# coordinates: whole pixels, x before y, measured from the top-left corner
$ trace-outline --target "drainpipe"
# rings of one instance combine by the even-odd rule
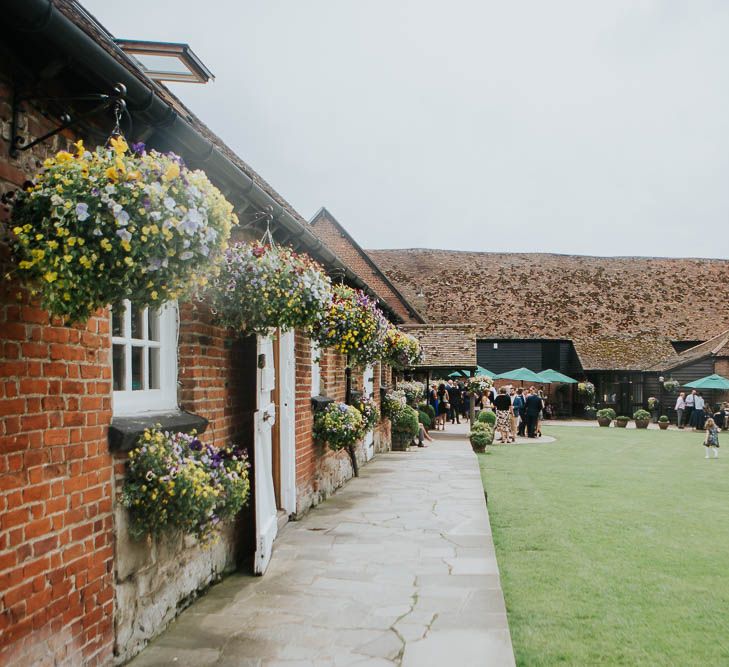
[[[45,48],[63,53],[73,60],[75,68],[86,72],[90,80],[98,82],[99,88],[110,88],[113,83],[122,82],[127,88],[126,99],[129,111],[137,124],[141,123],[154,129],[154,137],[165,147],[181,154],[188,164],[204,169],[222,190],[232,193],[231,198],[248,200],[262,208],[270,207],[273,211],[273,220],[297,236],[310,254],[326,265],[343,272],[350,283],[371,294],[366,283],[308,229],[306,223],[297,219],[239,167],[231,158],[178,113],[151,86],[141,80],[147,77],[140,71],[137,77],[121,61],[130,62],[130,58],[112,40],[111,36],[97,28],[100,40],[108,40],[109,47],[117,52],[113,55],[57,8],[51,0],[5,0],[3,10],[7,29],[14,29],[34,40],[45,43]],[[73,3],[74,11],[81,13],[93,26],[94,22],[79,4]],[[383,302],[380,306],[397,322],[403,320]]]

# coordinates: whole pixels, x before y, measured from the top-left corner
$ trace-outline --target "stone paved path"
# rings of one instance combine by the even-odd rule
[[[276,542],[272,562],[264,578],[231,575],[196,602],[131,663],[134,667],[166,666],[331,665],[472,666],[497,667],[514,665],[507,619],[477,460],[465,439],[466,426],[451,426],[427,448],[381,455],[362,469],[360,479],[355,479],[301,521],[289,524]]]

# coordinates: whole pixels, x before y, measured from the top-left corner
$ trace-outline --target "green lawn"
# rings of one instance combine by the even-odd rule
[[[543,431],[559,439],[556,443],[490,447],[487,454],[479,456],[517,663],[521,665],[729,665],[729,435],[720,435],[722,459],[704,460],[703,434],[689,432],[553,427]]]

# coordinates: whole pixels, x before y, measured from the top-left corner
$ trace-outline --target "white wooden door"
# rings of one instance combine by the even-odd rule
[[[296,509],[295,426],[295,401],[296,375],[295,336],[293,331],[280,334],[279,349],[279,367],[278,371],[279,385],[279,417],[280,461],[280,496],[281,508],[288,514],[295,513]]]
[[[367,366],[364,372],[363,381],[363,391],[365,396],[372,397],[374,392],[374,370],[372,366]],[[373,431],[368,431],[364,440],[366,460],[370,460],[374,455],[374,435]]]
[[[254,573],[261,575],[265,572],[271,557],[273,542],[277,533],[277,510],[273,479],[272,454],[272,427],[276,418],[276,408],[273,401],[272,392],[275,386],[275,374],[272,338],[259,336],[257,342],[258,366],[258,382],[257,410],[255,414],[254,470],[255,482],[256,550],[254,560]]]

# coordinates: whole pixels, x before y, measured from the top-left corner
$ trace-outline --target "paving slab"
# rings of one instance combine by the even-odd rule
[[[283,665],[389,665],[421,667],[456,665],[460,667],[510,667],[515,664],[496,558],[477,460],[466,439],[467,425],[449,425],[447,432],[432,433],[435,440],[429,447],[380,455],[361,469],[361,475],[298,522],[289,523],[277,539],[268,572],[261,578],[236,574],[227,578],[194,603],[130,663],[133,667]]]

